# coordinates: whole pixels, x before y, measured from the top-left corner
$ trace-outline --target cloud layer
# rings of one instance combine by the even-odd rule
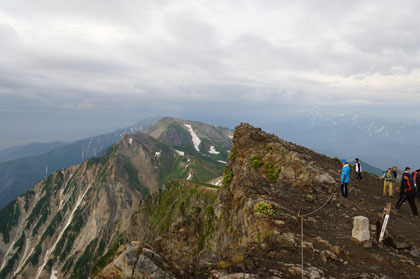
[[[104,110],[118,106],[122,110],[132,108],[159,107],[158,113],[187,111],[192,105],[203,106],[208,103],[233,104],[238,111],[252,104],[262,108],[266,105],[293,105],[300,108],[323,107],[367,107],[402,108],[419,104],[420,72],[420,1],[335,1],[331,0],[307,1],[206,1],[202,0],[180,1],[160,0],[152,1],[112,0],[72,1],[40,0],[3,0],[0,7],[0,111],[60,109],[75,110]],[[411,119],[420,116],[418,112],[403,110]]]

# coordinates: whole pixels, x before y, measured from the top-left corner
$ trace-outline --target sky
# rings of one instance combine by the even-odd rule
[[[420,1],[334,1],[295,1],[267,0],[253,1],[243,0],[217,1],[189,0],[179,1],[161,0],[147,1],[119,0],[62,1],[58,0],[1,0],[0,5],[0,148],[32,142],[67,141],[104,133],[130,125],[143,118],[153,115],[166,115],[230,126],[242,121],[262,122],[316,110],[340,113],[370,112],[375,117],[393,118],[414,122],[420,117],[420,16]]]

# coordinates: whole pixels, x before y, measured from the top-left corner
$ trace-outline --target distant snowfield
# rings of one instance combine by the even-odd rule
[[[197,151],[201,151],[199,149],[199,146],[201,142],[200,138],[195,134],[191,126],[192,125],[186,124],[183,125],[186,127],[187,127],[192,137],[193,145],[194,143],[194,147]]]
[[[183,151],[175,150],[180,156],[184,156],[185,154]]]
[[[216,154],[216,155],[220,153],[221,152],[216,151],[215,147],[214,146],[210,146],[210,150],[207,152],[211,154]]]
[[[232,139],[233,139],[233,136],[232,135],[228,135],[229,138]]]
[[[212,185],[219,186],[223,185],[222,184],[222,180],[224,179],[221,178],[216,181],[212,183]]]
[[[133,139],[131,138],[128,139],[129,144],[132,144],[133,143]]]
[[[221,160],[218,160],[218,162],[225,164],[226,164],[226,162]]]
[[[161,153],[162,152],[155,152],[155,157],[158,158],[160,157]]]
[[[376,134],[382,132],[385,128],[385,126],[382,126],[382,127],[375,131],[373,132]]]

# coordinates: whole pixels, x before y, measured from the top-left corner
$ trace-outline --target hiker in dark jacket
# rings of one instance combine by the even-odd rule
[[[414,182],[412,177],[410,173],[410,168],[406,167],[401,180],[400,195],[400,197],[396,205],[396,209],[400,209],[402,204],[403,204],[407,199],[409,203],[414,216],[418,217],[418,213],[417,208],[415,202],[416,190],[414,186]]]
[[[358,158],[355,158],[355,165],[356,175],[356,179],[359,181],[363,181],[362,172],[362,168],[361,163],[360,163]]]
[[[419,200],[420,199],[420,195],[418,187],[419,189],[420,185],[420,173],[419,175],[420,169],[417,170],[415,170],[411,175],[414,182],[414,186],[416,190],[416,196]]]
[[[394,177],[393,186],[396,187],[397,185],[396,181],[397,182],[398,171],[397,173],[397,166],[393,166],[392,169],[392,173]]]

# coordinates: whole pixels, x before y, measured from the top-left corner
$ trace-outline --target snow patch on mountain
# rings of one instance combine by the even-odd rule
[[[385,128],[385,126],[382,126],[382,127],[374,131],[375,134],[382,132]]]
[[[211,154],[216,154],[216,155],[220,153],[221,152],[216,151],[215,147],[214,146],[210,146],[210,150],[207,152]]]
[[[175,150],[180,156],[184,156],[185,154],[185,152],[177,150]]]
[[[218,162],[225,164],[226,164],[226,162],[221,160],[218,160]]]
[[[219,186],[223,185],[222,184],[222,180],[224,179],[221,178],[216,181],[212,183],[212,185]]]
[[[131,138],[128,139],[129,144],[132,144],[133,143],[133,139]]]
[[[200,138],[196,135],[191,126],[192,125],[186,124],[183,125],[189,130],[189,131],[191,135],[194,146],[194,147],[197,151],[201,151],[199,149],[199,146],[201,142]]]

